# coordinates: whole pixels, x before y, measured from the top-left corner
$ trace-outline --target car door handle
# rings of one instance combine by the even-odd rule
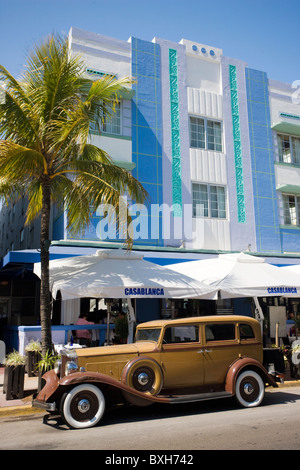
[[[198,354],[200,354],[212,352],[212,350],[204,349],[197,351]]]

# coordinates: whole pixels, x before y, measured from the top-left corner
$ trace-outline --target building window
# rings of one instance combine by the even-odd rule
[[[112,112],[112,116],[104,118],[102,129],[102,133],[107,133],[120,135],[121,133],[121,114],[120,103],[115,104],[115,110],[116,111]]]
[[[278,140],[279,158],[280,162],[300,165],[300,138],[294,137],[288,135],[284,135],[278,134]]]
[[[23,227],[20,231],[20,242],[21,244],[24,240],[24,229]]]
[[[221,186],[214,185],[210,185],[199,183],[192,183],[193,207],[193,217],[208,217],[213,218],[226,219],[226,204],[225,187]]]
[[[295,165],[296,164],[300,164],[300,138],[293,137],[291,138],[292,142],[292,153]]]
[[[111,116],[107,117],[103,117],[102,123],[100,131],[105,134],[110,134],[121,135],[121,107],[120,103],[116,103],[118,104],[115,104],[114,112],[112,109],[110,110],[111,114]],[[94,122],[91,122],[90,127],[90,132],[94,134],[99,134],[99,130]]]
[[[204,119],[194,117],[190,117],[190,146],[196,148],[205,148],[205,130]]]
[[[210,197],[211,213],[211,217],[214,218],[222,218],[222,219],[226,218],[225,194],[225,188],[221,186],[210,186]]]
[[[300,225],[300,198],[299,196],[289,195],[283,195],[284,218],[284,224],[287,225],[292,225],[296,226]]]
[[[198,148],[217,151],[222,151],[222,129],[221,122],[198,117],[190,116],[190,146],[193,148]]]
[[[193,217],[208,217],[209,213],[208,206],[208,186],[204,184],[194,184],[192,185],[193,193]]]
[[[207,120],[207,147],[209,150],[222,151],[222,140],[221,127],[221,123],[216,121]]]

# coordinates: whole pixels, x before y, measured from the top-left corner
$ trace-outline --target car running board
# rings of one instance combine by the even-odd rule
[[[175,396],[173,395],[165,398],[168,398],[170,404],[180,403],[184,403],[200,401],[208,400],[213,399],[227,398],[232,397],[232,394],[229,392],[222,391],[224,392],[216,392],[187,395]]]

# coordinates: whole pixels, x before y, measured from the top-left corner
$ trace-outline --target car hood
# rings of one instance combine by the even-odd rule
[[[76,351],[78,358],[82,357],[91,356],[98,356],[107,355],[105,356],[114,355],[122,355],[126,354],[133,355],[144,354],[152,352],[157,351],[157,343],[149,341],[139,342],[130,344],[126,344],[109,346],[105,346],[89,348],[82,348],[76,349]]]

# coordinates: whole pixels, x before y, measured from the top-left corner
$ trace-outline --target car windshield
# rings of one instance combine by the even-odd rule
[[[152,341],[157,342],[161,332],[161,328],[144,328],[142,329],[138,329],[136,333],[135,342],[142,341]]]

